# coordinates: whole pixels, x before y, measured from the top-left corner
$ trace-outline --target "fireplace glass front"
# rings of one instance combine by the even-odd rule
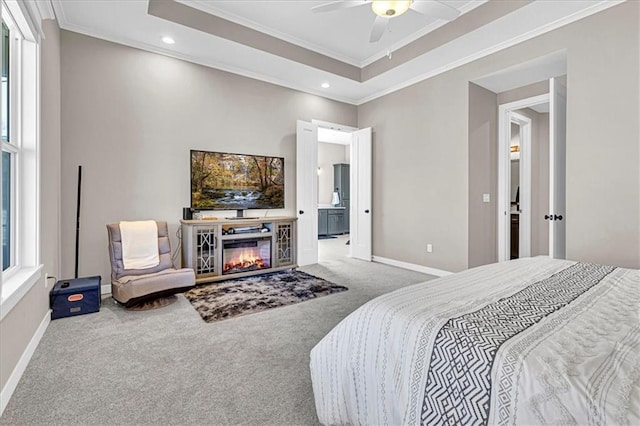
[[[271,238],[255,238],[239,240],[223,241],[222,263],[223,267],[222,275],[238,273],[271,268]]]

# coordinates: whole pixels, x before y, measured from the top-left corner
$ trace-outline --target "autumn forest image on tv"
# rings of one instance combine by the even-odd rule
[[[197,151],[191,151],[191,207],[195,209],[211,209],[226,210],[284,208],[284,158],[276,157]]]

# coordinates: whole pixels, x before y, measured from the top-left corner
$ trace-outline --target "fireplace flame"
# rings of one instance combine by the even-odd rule
[[[256,249],[246,249],[236,252],[232,258],[225,262],[223,268],[223,272],[233,271],[238,272],[266,268],[270,265],[265,265],[265,261],[261,258]]]

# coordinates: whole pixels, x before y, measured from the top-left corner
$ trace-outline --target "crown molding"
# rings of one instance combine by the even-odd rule
[[[247,19],[212,6],[212,2],[205,0],[175,0],[177,2],[199,10],[205,13],[214,14],[214,15],[237,24],[280,39],[303,48],[313,51],[317,53],[353,66],[361,68],[361,63],[353,58],[335,52],[304,40],[295,37],[260,24],[254,21]]]
[[[491,47],[455,61],[447,64],[445,66],[435,69],[393,86],[360,99],[356,103],[358,106],[415,84],[458,67],[482,58],[520,43],[559,28],[627,1],[625,0],[604,0],[600,2],[573,14],[540,27],[536,29],[504,41]]]
[[[42,21],[46,19],[55,19],[55,17],[51,4],[49,0],[42,0],[22,1],[18,2],[11,0],[7,2],[8,7],[15,2],[23,13],[26,22],[34,38],[38,43],[44,36],[44,32],[42,26]]]
[[[133,40],[110,33],[96,31],[92,29],[66,22],[60,22],[60,29],[71,31],[91,37],[142,50],[216,69],[222,71],[241,76],[287,88],[329,99],[353,105],[356,105],[358,100],[347,97],[334,95],[318,90],[314,90],[302,85],[298,85],[273,77],[260,74],[217,61],[206,61],[195,56],[177,53],[174,51],[163,49],[153,45]]]
[[[405,88],[432,77],[515,45],[612,7],[624,2],[626,0],[603,0],[589,7],[523,34],[504,41],[488,48],[402,82],[374,92],[367,96],[360,98],[353,98],[329,93],[298,84],[291,83],[277,78],[250,71],[215,60],[204,60],[198,57],[167,50],[151,45],[126,38],[113,33],[99,32],[92,29],[69,23],[64,15],[64,12],[59,0],[50,0],[60,28],[93,37],[186,61],[272,84],[344,103],[358,106]]]
[[[248,19],[220,9],[212,5],[212,3],[206,0],[174,0],[178,2],[197,9],[203,12],[213,14],[221,18],[283,40],[320,54],[356,67],[363,68],[380,59],[384,58],[387,54],[403,47],[439,28],[449,23],[450,21],[438,20],[393,44],[389,48],[379,52],[361,61],[355,59],[338,53],[320,46],[273,29]],[[480,6],[490,0],[478,0],[466,4],[463,8],[460,9],[462,15]]]
[[[389,54],[387,52],[391,53],[423,37],[433,31],[451,22],[442,20],[438,20],[426,26],[422,29],[398,41],[388,48],[387,51],[380,52],[367,58],[357,65],[362,68],[363,68],[383,58]],[[461,12],[461,16],[480,6],[489,1],[490,0],[479,0],[466,4],[463,8],[459,9]]]
[[[6,10],[17,26],[17,30],[25,39],[39,43],[43,36],[43,32],[41,22],[37,8],[33,3],[15,0],[7,0],[3,2],[3,6],[6,6]]]
[[[57,20],[60,28],[64,25],[69,25],[68,21],[64,13],[64,9],[61,4],[61,0],[50,0],[50,4],[53,10],[53,13]]]
[[[55,19],[55,15],[54,12],[53,7],[50,0],[39,0],[34,2],[38,10],[41,20],[48,19]]]

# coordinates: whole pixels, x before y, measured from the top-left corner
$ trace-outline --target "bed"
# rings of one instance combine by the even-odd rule
[[[401,289],[374,299],[356,310],[340,323],[312,349],[310,363],[314,397],[319,420],[325,424],[407,425],[464,424],[536,425],[543,424],[603,424],[640,425],[640,271],[543,257],[535,257],[488,265]]]

